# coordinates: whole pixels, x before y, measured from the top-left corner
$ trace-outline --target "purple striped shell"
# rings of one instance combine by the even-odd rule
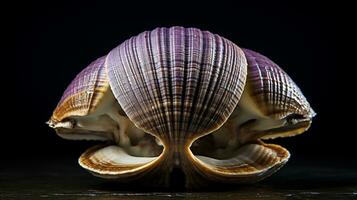
[[[276,64],[268,58],[258,53],[248,49],[241,49],[244,51],[248,64],[248,69],[247,82],[249,89],[250,95],[255,101],[257,105],[263,113],[265,115],[272,118],[281,119],[293,114],[305,116],[310,118],[314,116],[315,114],[300,89],[289,76],[286,72],[285,72]]]
[[[64,139],[109,140],[113,142],[92,147],[82,154],[79,160],[81,166],[97,176],[107,178],[114,178],[123,182],[137,181],[151,185],[168,185],[171,171],[176,167],[181,168],[185,175],[186,187],[201,187],[210,182],[229,183],[249,183],[258,181],[272,174],[287,162],[290,156],[289,151],[278,145],[266,144],[261,140],[297,135],[308,129],[315,114],[299,88],[285,72],[271,60],[260,54],[250,50],[240,48],[230,41],[218,35],[194,28],[173,27],[159,28],[144,32],[127,40],[109,52],[106,56],[99,58],[78,74],[65,91],[48,124]]]
[[[174,28],[160,28],[142,33],[126,41],[109,53],[106,62],[111,88],[116,98],[129,118],[140,128],[152,134],[159,135],[164,140],[175,140],[196,137],[210,132],[220,127],[230,115],[238,103],[244,87],[246,76],[246,59],[241,49],[231,42],[224,38],[206,31],[193,28],[172,27]]]
[[[52,122],[57,122],[61,121],[66,118],[72,116],[84,116],[89,114],[94,111],[104,94],[109,88],[109,84],[107,78],[104,65],[105,57],[106,56],[99,58],[91,63],[84,69],[80,72],[70,84],[65,91],[52,116],[51,119]]]

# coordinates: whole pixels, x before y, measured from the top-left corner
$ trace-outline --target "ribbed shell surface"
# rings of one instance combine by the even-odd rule
[[[53,114],[51,120],[56,121],[60,121],[67,117],[72,116],[83,116],[89,114],[98,104],[105,91],[109,88],[109,84],[107,78],[106,72],[104,67],[105,57],[101,57],[94,61],[77,75],[67,88],[64,93]]]
[[[287,74],[276,64],[268,58],[258,53],[248,49],[242,49],[246,56],[248,64],[248,69],[247,82],[250,86],[251,94],[258,106],[264,113],[266,115],[274,118],[281,119],[291,114],[298,114],[306,116],[314,115],[314,113],[311,109],[309,104],[299,88]]]
[[[209,132],[220,127],[230,115],[237,104],[244,88],[246,77],[246,59],[241,49],[231,42],[224,38],[206,31],[193,28],[173,27],[171,28],[158,28],[152,31],[144,32],[124,42],[108,54],[106,62],[109,81],[114,95],[129,118],[140,128],[150,133],[157,135],[165,141],[173,141],[180,139],[195,137]]]

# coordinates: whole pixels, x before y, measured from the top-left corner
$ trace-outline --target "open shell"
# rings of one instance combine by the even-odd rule
[[[79,74],[66,90],[49,123],[61,137],[72,139],[89,139],[108,140],[112,142],[95,146],[83,153],[79,160],[80,165],[98,177],[117,179],[121,181],[139,181],[153,186],[169,184],[169,175],[174,167],[181,168],[186,176],[186,187],[197,188],[213,182],[228,183],[249,183],[258,181],[272,174],[287,162],[290,156],[286,149],[278,145],[264,143],[262,139],[291,136],[302,133],[309,128],[314,112],[300,90],[287,74],[271,60],[260,54],[247,49],[241,49],[230,41],[220,36],[194,28],[173,27],[161,28],[144,32],[127,40],[103,57],[94,62]]]

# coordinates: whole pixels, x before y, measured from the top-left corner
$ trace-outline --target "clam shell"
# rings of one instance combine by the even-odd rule
[[[246,78],[246,60],[244,54],[240,48],[226,39],[212,33],[193,28],[174,27],[170,28],[158,28],[152,31],[147,31],[129,39],[113,50],[108,54],[106,62],[110,84],[114,95],[127,115],[137,127],[157,136],[165,143],[173,142],[177,144],[187,142],[202,135],[207,134],[218,128],[224,123],[236,106],[242,93]]]
[[[282,119],[292,114],[297,114],[311,118],[316,114],[311,108],[308,102],[302,93],[300,89],[289,76],[286,72],[285,72],[276,64],[268,58],[258,53],[248,49],[243,49],[248,63],[247,87],[246,89],[250,96],[253,98],[257,108],[261,111],[264,116],[277,119]]]
[[[59,103],[54,111],[50,121],[55,122],[59,122],[68,117],[73,116],[84,116],[89,114],[95,110],[103,96],[105,92],[109,89],[109,85],[104,65],[105,57],[101,57],[94,61],[77,75],[76,77],[70,84],[65,91]]]
[[[117,145],[108,144],[96,145],[82,154],[78,163],[96,176],[118,179],[118,181],[140,181],[140,183],[159,186],[168,184],[170,173],[175,166],[183,170],[186,176],[186,188],[197,188],[205,185],[212,181],[221,183],[247,183],[247,182],[256,182],[272,174],[287,162],[290,156],[289,152],[278,145],[266,144],[260,140],[288,135],[290,136],[305,131],[311,123],[311,119],[315,114],[300,90],[285,72],[271,60],[258,53],[247,49],[242,49],[223,37],[195,28],[171,27],[171,28],[157,28],[154,31],[147,31],[127,40],[111,51],[107,56],[98,59],[92,63],[75,78],[66,90],[50,120],[50,127],[60,128],[57,132],[75,133],[71,121],[65,119],[77,120],[74,124],[81,125],[78,133],[81,137],[74,138],[93,138],[95,133],[105,139],[113,140]],[[301,116],[304,118],[295,123],[285,126],[288,116]],[[61,122],[59,127],[51,126],[51,123]],[[193,147],[196,140],[202,137]],[[145,135],[145,132],[154,136]]]

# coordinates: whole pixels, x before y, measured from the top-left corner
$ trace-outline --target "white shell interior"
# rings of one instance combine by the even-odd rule
[[[129,165],[133,165],[144,164],[152,161],[156,159],[156,157],[142,157],[132,156],[127,153],[122,147],[115,145],[111,145],[100,149],[95,153],[94,157],[98,159],[102,159],[107,161],[107,162],[120,164],[120,163],[127,166]]]
[[[114,162],[130,164],[141,164],[149,162],[153,160],[162,153],[163,147],[157,138],[154,137],[137,128],[127,117],[123,115],[119,105],[110,90],[108,90],[100,103],[93,113],[85,116],[74,116],[54,125],[58,135],[65,139],[80,140],[91,140],[110,141],[115,144],[97,151],[95,155],[96,159],[101,159],[106,162]]]
[[[246,90],[242,95],[241,99],[237,107],[225,124],[218,130],[197,140],[192,144],[191,149],[194,155],[200,155],[217,159],[221,159],[222,164],[225,162],[232,162],[228,159],[235,159],[237,164],[239,164],[241,156],[235,157],[242,151],[238,148],[250,142],[256,142],[262,135],[256,134],[261,131],[283,127],[287,124],[285,119],[273,119],[263,115],[251,99]],[[205,157],[204,160],[208,161]]]
[[[109,89],[95,111],[84,117],[74,116],[58,124],[54,125],[58,134],[65,139],[104,140],[113,141],[112,145],[103,148],[96,151],[91,158],[101,163],[111,163],[119,166],[124,164],[129,165],[143,165],[151,162],[157,159],[162,153],[164,148],[159,139],[139,129],[125,115]],[[264,165],[257,160],[274,160],[279,159],[275,151],[265,147],[257,141],[265,135],[259,134],[261,131],[283,127],[288,125],[285,119],[273,119],[263,115],[245,90],[237,107],[230,117],[222,127],[210,134],[196,140],[191,146],[191,151],[198,160],[206,165],[213,167],[224,167],[233,166],[237,167],[247,165]],[[262,170],[267,166],[260,166]],[[284,162],[289,159],[285,158]]]

